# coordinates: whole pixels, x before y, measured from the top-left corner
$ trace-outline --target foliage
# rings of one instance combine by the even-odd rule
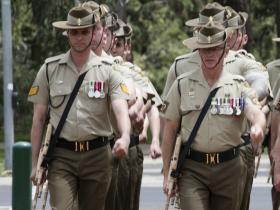
[[[148,73],[148,74],[160,93],[163,88],[166,75],[171,64],[178,55],[184,54],[190,51],[182,45],[182,41],[192,35],[192,31],[184,26],[184,22],[188,19],[197,17],[198,12],[205,3],[209,2],[206,0],[103,0],[105,1],[98,0],[99,3],[108,3],[118,13],[124,15],[126,20],[132,24],[134,32],[133,41],[133,50],[135,63]],[[62,31],[53,29],[51,22],[58,20],[65,20],[68,10],[74,5],[75,1],[59,0],[54,1],[44,0],[12,0],[12,7],[13,39],[13,63],[14,85],[15,89],[19,92],[19,105],[15,112],[16,131],[25,137],[28,136],[31,121],[32,107],[26,100],[28,91],[35,77],[36,73],[46,58],[52,56],[65,52],[68,48],[68,44],[66,38],[62,35]],[[272,0],[270,4],[263,0],[256,0],[252,1],[248,1],[250,12],[250,24],[252,31],[251,38],[251,51],[261,62],[266,63],[276,57],[276,45],[272,43],[271,38],[276,36],[276,25],[275,21],[276,7],[274,6],[277,0]],[[223,2],[246,2],[246,0],[219,0]],[[3,92],[1,87],[0,94],[0,101],[3,105]],[[0,72],[0,84],[2,88],[2,72]]]

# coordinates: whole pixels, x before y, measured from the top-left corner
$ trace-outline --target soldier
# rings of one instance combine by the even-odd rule
[[[132,141],[133,143],[129,150],[129,156],[120,160],[119,165],[118,179],[117,196],[117,208],[121,210],[135,210],[139,209],[139,201],[143,167],[143,154],[141,149],[139,146],[139,135],[142,130],[142,127],[138,132],[137,129],[133,129]],[[128,48],[132,33],[132,28],[119,19],[117,20],[118,26],[115,32],[116,39],[113,47],[111,51],[112,55],[116,57],[116,61],[123,67],[117,69],[125,78],[133,80],[137,88],[141,89],[148,97],[144,97],[146,101],[158,94],[151,88],[149,79],[143,76],[141,70],[131,63],[126,61]],[[161,152],[159,145],[159,118],[158,111],[156,106],[160,104],[155,97],[151,99],[154,100],[155,104],[148,113],[152,125],[151,130],[153,137],[151,147],[151,156],[155,158],[159,156]],[[141,112],[145,118],[146,113],[147,112]]]
[[[56,142],[48,170],[48,181],[50,193],[50,202],[52,209],[72,209],[75,199],[78,198],[79,210],[104,209],[106,195],[108,190],[112,171],[112,155],[119,157],[126,155],[129,142],[130,121],[128,116],[127,95],[126,87],[117,73],[113,71],[110,66],[106,65],[91,52],[92,41],[96,33],[96,24],[101,18],[88,7],[77,6],[70,10],[67,17],[67,21],[60,21],[52,23],[55,28],[66,30],[70,48],[67,53],[47,59],[39,71],[30,91],[28,100],[34,103],[34,110],[31,134],[32,148],[32,171],[31,180],[35,181],[36,166],[44,124],[49,108],[50,121],[55,131],[60,124],[60,120],[73,90],[75,83],[80,75],[85,75],[80,88],[77,89],[77,95],[74,99],[67,118],[57,139],[51,139]],[[108,137],[112,135],[112,131],[109,118],[108,105],[111,105],[117,117],[120,136],[111,152]],[[58,134],[54,132],[54,137]]]
[[[178,77],[173,84],[166,98],[166,107],[164,115],[166,119],[165,125],[163,131],[164,136],[162,146],[163,155],[164,191],[166,192],[166,182],[172,149],[172,147],[179,124],[181,124],[180,131],[183,142],[186,142],[202,109],[202,105],[206,102],[207,95],[215,90],[217,91],[216,96],[208,99],[211,104],[210,110],[205,110],[205,118],[202,122],[197,135],[193,139],[193,143],[185,156],[180,178],[178,180],[178,184],[180,199],[180,205],[183,210],[194,209],[198,210],[207,209],[229,209],[240,210],[240,190],[243,184],[242,178],[246,168],[239,154],[239,146],[242,145],[241,134],[243,130],[242,125],[246,117],[252,122],[251,133],[252,142],[258,143],[262,141],[265,124],[265,119],[264,115],[255,104],[256,98],[250,94],[250,89],[244,78],[238,75],[234,75],[227,72],[223,67],[224,59],[229,49],[227,42],[228,33],[220,26],[215,25],[212,20],[205,26],[201,27],[196,35],[192,38],[185,40],[184,44],[192,50],[197,49],[197,54],[193,55],[189,59],[196,58],[201,62],[201,67],[197,68]]]
[[[278,59],[267,64],[267,68],[268,70],[270,83],[273,91],[273,94],[275,97],[272,107],[271,118],[270,125],[271,123],[271,132],[270,153],[270,157],[272,165],[271,164],[272,170],[272,174],[271,172],[272,178],[273,186],[271,190],[272,202],[273,206],[273,210],[278,210],[280,206],[280,166],[279,162],[280,140],[280,111],[279,113],[280,107],[280,71],[280,60]],[[280,38],[274,38],[273,41],[279,42]]]
[[[271,94],[268,79],[268,75],[266,70],[261,63],[257,62],[253,56],[242,49],[247,42],[248,38],[246,34],[245,26],[248,15],[244,12],[238,13],[229,7],[224,7],[215,2],[208,4],[202,9],[198,18],[187,21],[186,25],[194,27],[198,27],[204,24],[207,20],[211,19],[222,24],[231,29],[229,34],[228,43],[230,49],[228,55],[225,57],[224,62],[225,70],[233,74],[242,75],[251,86],[252,94],[256,94],[259,101],[266,101],[266,97],[271,98]],[[241,210],[249,209],[250,197],[252,186],[255,167],[255,152],[251,144],[248,144],[241,148],[241,154],[247,166],[247,174],[244,174],[244,190],[240,190],[243,195],[242,199]],[[177,58],[171,67],[167,78],[166,83],[162,97],[165,97],[175,77],[177,77],[187,71],[185,67],[187,64],[191,70],[195,69],[201,64],[198,58],[198,54],[195,50],[193,53],[181,56]]]

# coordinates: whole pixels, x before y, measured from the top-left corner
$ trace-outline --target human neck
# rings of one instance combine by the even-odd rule
[[[101,56],[102,54],[102,46],[100,46],[94,50],[94,52],[97,56]]]
[[[223,66],[221,62],[220,64],[219,64],[215,67],[211,69],[206,67],[203,63],[202,67],[202,71],[205,78],[209,86],[212,87],[216,82],[219,78],[223,70]]]
[[[87,61],[91,51],[90,49],[87,50],[82,52],[78,52],[73,50],[71,50],[71,57],[73,62],[76,67],[76,69],[79,73],[81,71],[84,65]]]

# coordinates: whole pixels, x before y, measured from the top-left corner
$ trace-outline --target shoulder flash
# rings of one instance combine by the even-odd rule
[[[58,61],[62,58],[63,58],[65,54],[62,54],[52,57],[46,59],[45,62],[47,64],[57,61]]]

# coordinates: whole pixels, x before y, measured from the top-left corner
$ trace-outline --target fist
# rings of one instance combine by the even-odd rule
[[[257,145],[261,143],[262,142],[264,137],[264,133],[261,127],[257,124],[252,126],[251,127],[250,135],[252,142],[252,143]]]

